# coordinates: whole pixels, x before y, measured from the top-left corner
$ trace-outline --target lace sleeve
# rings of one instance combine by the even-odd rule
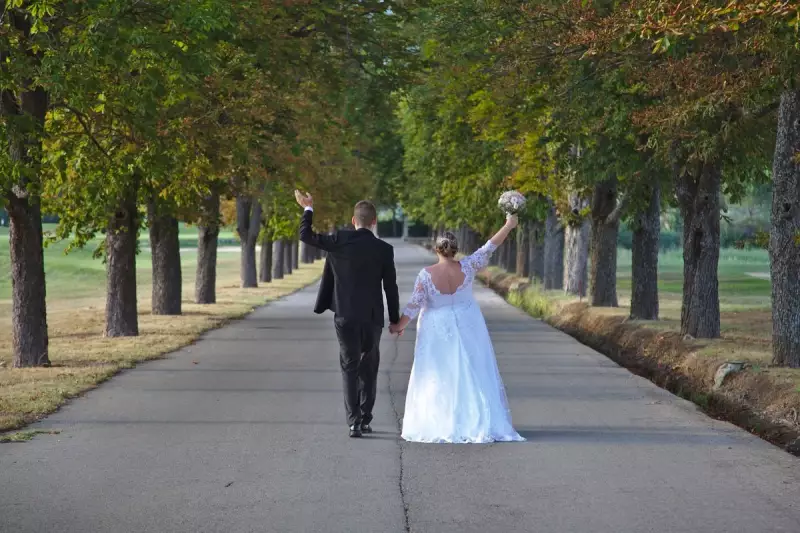
[[[427,299],[427,293],[425,283],[425,274],[423,269],[418,275],[415,284],[414,290],[409,302],[402,313],[412,319],[414,319],[424,307]]]
[[[468,256],[462,260],[462,269],[469,275],[473,275],[484,268],[488,266],[490,257],[497,247],[489,241],[474,253]]]

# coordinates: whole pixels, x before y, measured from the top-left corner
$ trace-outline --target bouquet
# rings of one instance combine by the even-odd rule
[[[507,214],[505,215],[517,215],[526,205],[526,197],[519,192],[511,190],[513,191],[507,191],[502,194],[498,202],[499,208]]]

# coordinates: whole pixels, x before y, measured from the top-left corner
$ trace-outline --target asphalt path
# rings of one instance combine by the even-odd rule
[[[311,314],[316,286],[263,308],[163,360],[144,364],[111,380],[33,427],[61,433],[37,436],[31,442],[0,445],[0,532],[213,532],[430,533],[459,532],[612,533],[735,533],[800,532],[800,461],[734,426],[709,419],[688,403],[635,376],[567,336],[520,312],[486,289],[476,289],[494,341],[515,424],[528,442],[485,445],[412,444],[398,440],[406,386],[413,358],[413,330],[398,341],[384,334],[379,392],[372,437],[348,439],[332,316]],[[418,270],[433,260],[422,248],[395,242],[401,292],[407,297]]]

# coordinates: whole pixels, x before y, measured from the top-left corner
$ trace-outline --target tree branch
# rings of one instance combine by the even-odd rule
[[[606,224],[616,223],[621,219],[622,215],[626,209],[629,202],[629,195],[624,195],[618,199],[616,206],[612,212],[606,217]]]
[[[63,105],[53,107],[61,107],[73,113],[79,123],[90,140],[95,146],[107,159],[111,159],[110,154],[106,151],[95,137],[88,122],[87,123],[86,117],[82,112],[66,104],[61,104]]]

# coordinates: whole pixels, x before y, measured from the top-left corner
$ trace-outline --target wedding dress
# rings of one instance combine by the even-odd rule
[[[413,319],[419,314],[414,360],[407,393],[401,437],[407,441],[435,443],[486,443],[498,441],[525,441],[513,428],[503,383],[499,373],[493,348],[484,317],[473,295],[472,287],[476,273],[488,265],[489,257],[497,247],[489,242],[474,254],[459,261],[465,279],[453,294],[443,294],[435,286],[428,271],[424,268],[417,277],[413,294],[403,314]]]

